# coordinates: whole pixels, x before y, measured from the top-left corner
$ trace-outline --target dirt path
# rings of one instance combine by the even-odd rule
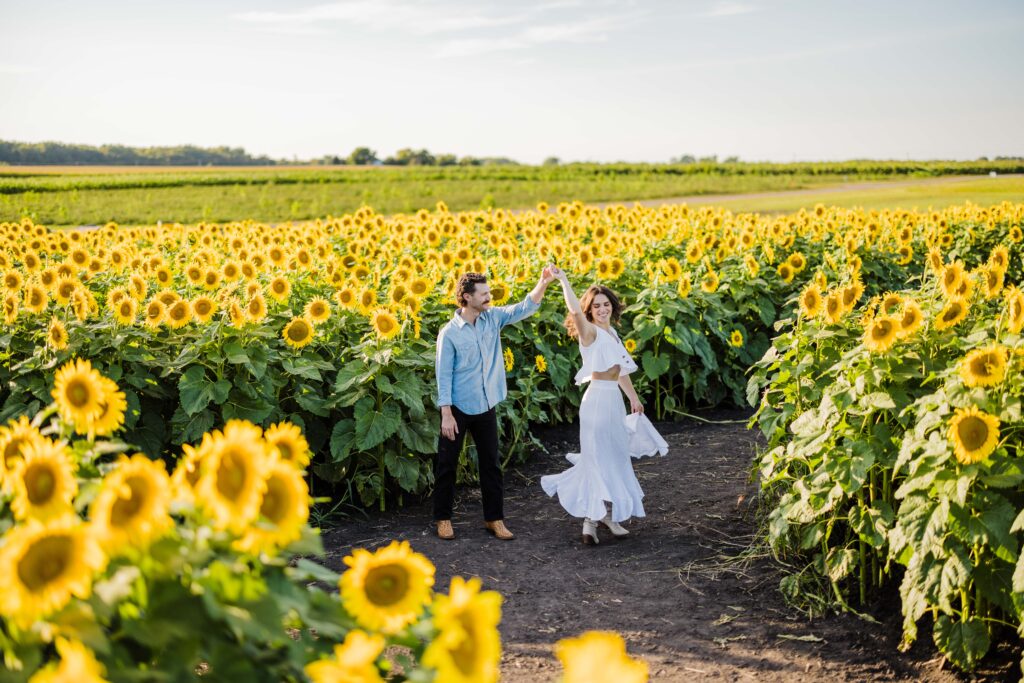
[[[622,200],[591,204],[598,207],[614,206],[627,203],[631,205],[635,203],[648,208],[671,204],[716,204],[728,201],[796,197],[836,193],[842,193],[916,186],[945,185],[981,180],[989,177],[981,175],[967,175],[965,176],[947,176],[898,180],[866,181],[845,183],[833,185],[823,185],[802,189],[730,194],[716,194],[694,195],[668,198],[639,200],[628,202]],[[1002,174],[998,178],[1024,178],[1024,174]]]
[[[578,447],[577,435],[573,428],[553,430],[542,435],[552,454],[538,454],[529,465],[506,476],[506,519],[518,538],[508,543],[495,540],[483,530],[478,490],[460,488],[454,524],[458,539],[446,543],[433,536],[429,505],[419,504],[365,521],[347,522],[324,532],[331,568],[342,570],[341,559],[355,547],[372,547],[404,538],[436,564],[438,589],[446,591],[451,575],[480,575],[486,587],[503,593],[503,680],[517,682],[557,681],[561,667],[551,652],[554,641],[592,629],[611,629],[624,635],[630,653],[649,662],[652,681],[730,680],[803,681],[810,675],[822,680],[896,680],[953,681],[961,679],[946,670],[930,642],[930,627],[922,624],[921,639],[908,654],[898,653],[900,615],[893,600],[876,625],[849,615],[833,615],[810,622],[785,604],[778,591],[779,567],[764,556],[744,563],[735,558],[750,545],[754,533],[756,492],[747,475],[758,437],[740,424],[706,424],[690,421],[659,426],[672,448],[667,457],[640,460],[635,467],[645,494],[646,517],[630,522],[631,538],[618,542],[602,530],[600,546],[586,547],[579,542],[579,523],[539,489],[539,476],[560,470],[567,464],[560,454]],[[716,412],[710,418],[735,421],[741,413]],[[999,678],[1017,665],[1005,664],[989,673]]]

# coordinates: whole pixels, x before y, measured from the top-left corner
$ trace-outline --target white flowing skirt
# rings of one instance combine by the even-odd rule
[[[564,509],[575,517],[586,517],[596,520],[603,518],[607,513],[605,503],[611,503],[611,518],[617,522],[645,515],[642,503],[643,493],[633,470],[630,454],[630,437],[626,427],[626,411],[617,381],[593,379],[583,397],[580,408],[580,453],[571,453],[566,456],[574,466],[560,473],[541,477],[541,487],[550,496],[556,496]]]

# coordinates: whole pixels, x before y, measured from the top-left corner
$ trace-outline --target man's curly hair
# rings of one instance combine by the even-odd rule
[[[487,282],[487,278],[485,274],[469,272],[462,275],[458,282],[456,293],[456,300],[459,306],[465,306],[466,303],[464,299],[465,295],[474,293],[477,284],[483,284]]]

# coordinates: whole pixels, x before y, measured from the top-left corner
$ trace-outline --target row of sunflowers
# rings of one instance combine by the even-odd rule
[[[987,209],[968,205],[939,212],[868,212],[820,207],[788,216],[735,215],[715,208],[589,207],[575,203],[517,213],[502,211],[451,213],[441,204],[436,211],[386,217],[368,210],[303,224],[267,225],[249,221],[220,225],[105,226],[93,231],[54,231],[27,221],[0,225],[0,267],[5,325],[0,341],[0,423],[46,406],[55,367],[73,358],[86,358],[124,389],[126,439],[152,458],[175,450],[234,418],[265,425],[287,421],[301,429],[313,452],[310,483],[339,500],[384,507],[425,491],[431,484],[429,461],[438,433],[433,400],[433,335],[452,313],[454,284],[462,271],[488,272],[496,304],[517,300],[531,287],[541,264],[554,261],[569,271],[578,288],[598,280],[612,285],[627,301],[623,332],[642,369],[635,380],[656,419],[674,419],[696,406],[745,403],[746,371],[769,347],[775,321],[791,314],[794,296],[813,278],[821,288],[859,286],[873,295],[920,275],[930,246],[962,254],[970,268],[1000,240],[1009,245],[1008,258],[1020,258],[1021,206],[1007,204]],[[511,396],[500,408],[508,459],[521,458],[538,445],[529,425],[562,421],[575,414],[580,396],[570,380],[578,360],[561,327],[561,303],[549,300],[539,314],[506,332],[505,357]],[[471,445],[462,474],[474,477]]]
[[[770,351],[755,365],[749,388],[752,401],[762,396],[755,418],[769,441],[757,464],[770,507],[767,528],[772,548],[786,557],[811,557],[807,568],[782,580],[782,591],[806,604],[821,584],[844,605],[856,595],[862,606],[875,590],[898,579],[903,615],[903,645],[908,648],[918,635],[918,623],[928,614],[937,648],[961,669],[974,669],[996,639],[1024,633],[1024,557],[1020,543],[1024,525],[1024,416],[1024,338],[1024,292],[1006,280],[1020,278],[1019,233],[1011,226],[982,262],[970,269],[964,259],[978,262],[978,251],[952,248],[946,257],[937,245],[927,253],[924,273],[906,287],[861,301],[860,285],[824,291],[813,281],[800,294],[797,315],[783,323]]]
[[[311,454],[299,428],[285,422],[264,428],[236,419],[204,435],[198,446],[185,445],[170,475],[163,461],[135,452],[118,437],[126,406],[125,393],[86,360],[75,360],[56,371],[51,404],[30,418],[24,415],[7,427],[1,497],[0,575],[7,577],[0,601],[0,641],[7,679],[34,683],[163,680],[366,682],[390,680],[487,682],[499,679],[501,595],[481,588],[480,578],[453,578],[447,594],[433,592],[435,567],[403,541],[372,551],[358,549],[344,559],[345,570],[340,576],[312,559],[324,556],[318,531],[308,526],[310,495],[303,475]],[[588,632],[555,645],[567,681],[646,681],[646,664],[628,657],[622,639],[614,633]],[[595,665],[614,679],[594,678]]]

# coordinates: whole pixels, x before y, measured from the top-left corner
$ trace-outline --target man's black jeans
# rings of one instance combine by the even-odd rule
[[[454,442],[443,435],[439,436],[437,456],[434,461],[434,520],[451,520],[454,500],[458,460],[467,431],[472,434],[476,446],[483,508],[485,521],[503,520],[503,477],[500,465],[498,446],[498,427],[495,408],[477,415],[467,415],[453,405],[451,409],[459,429]]]

